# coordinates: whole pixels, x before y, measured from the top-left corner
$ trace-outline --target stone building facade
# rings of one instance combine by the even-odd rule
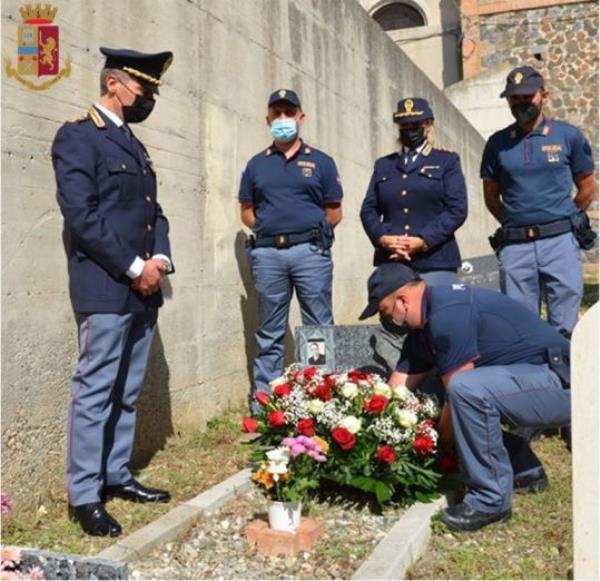
[[[595,159],[598,160],[598,84],[599,80],[598,53],[598,3],[594,1],[523,0],[519,1],[462,0],[461,5],[463,36],[463,73],[466,80],[501,68],[527,64],[539,69],[546,81],[550,94],[550,101],[547,111],[550,116],[565,120],[581,128],[592,145]],[[598,247],[587,256],[590,271],[598,268]],[[598,230],[598,199],[591,207],[590,215]]]

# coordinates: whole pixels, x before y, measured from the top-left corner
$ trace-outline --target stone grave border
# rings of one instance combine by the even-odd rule
[[[117,561],[130,562],[140,559],[158,547],[172,541],[193,526],[200,517],[212,513],[239,494],[252,487],[251,468],[242,470],[206,491],[176,507],[166,514],[137,531],[123,538],[97,555],[96,559],[108,559]],[[411,506],[380,542],[353,575],[352,579],[403,579],[406,571],[424,553],[431,534],[430,522],[433,516],[448,505],[448,499],[444,496],[431,503],[417,503]]]

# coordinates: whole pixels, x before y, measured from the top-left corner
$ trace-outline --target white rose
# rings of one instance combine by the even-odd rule
[[[351,383],[346,383],[342,386],[341,391],[342,395],[348,399],[351,399],[355,397],[358,392],[358,388],[355,384]]]
[[[318,399],[311,399],[308,404],[308,408],[311,413],[315,415],[319,414],[323,409],[325,405],[326,404],[322,401]]]
[[[400,384],[392,388],[393,393],[396,398],[402,401],[406,400],[410,395],[411,393],[409,389],[404,385]]]
[[[413,411],[409,410],[396,410],[396,417],[400,425],[405,428],[410,428],[416,425],[418,421],[418,417]]]
[[[357,434],[361,428],[362,420],[353,416],[347,416],[340,422],[340,426],[345,428],[353,434]]]
[[[287,383],[287,380],[285,376],[281,376],[271,381],[269,384],[272,389],[277,386],[280,385]]]
[[[390,397],[391,399],[392,392],[391,388],[385,383],[381,382],[378,382],[374,387],[373,392],[374,390],[374,393],[382,395],[389,399]]]
[[[341,373],[343,374],[339,374],[336,378],[336,384],[337,386],[341,386],[348,382],[348,377],[347,373]]]

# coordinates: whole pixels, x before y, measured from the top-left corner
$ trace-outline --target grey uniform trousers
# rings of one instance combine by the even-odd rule
[[[447,397],[450,405],[455,444],[467,473],[468,491],[463,501],[476,510],[491,513],[507,510],[511,505],[513,482],[513,466],[502,435],[501,421],[516,426],[541,428],[562,426],[570,423],[570,391],[564,389],[557,375],[545,364],[512,364],[514,365],[481,367],[458,373],[451,378],[447,391]]]
[[[80,351],[79,361],[71,383],[71,399],[68,422],[67,439],[67,487],[69,503],[74,506],[100,501],[103,486],[124,483],[132,477],[128,467],[133,447],[135,428],[137,400],[143,385],[149,353],[157,321],[157,309],[145,313],[125,314],[82,314],[78,316]]]

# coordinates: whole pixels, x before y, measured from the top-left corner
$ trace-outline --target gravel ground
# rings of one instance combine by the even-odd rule
[[[311,552],[301,552],[296,558],[284,557],[271,558],[263,555],[247,545],[244,536],[244,526],[256,517],[266,518],[267,500],[254,488],[235,499],[219,511],[196,525],[183,540],[169,544],[130,566],[130,579],[349,579],[372,550],[397,521],[404,509],[398,507],[387,508],[383,514],[375,514],[369,507],[355,501],[329,499],[311,505],[304,513],[325,523],[326,531],[324,538]]]

